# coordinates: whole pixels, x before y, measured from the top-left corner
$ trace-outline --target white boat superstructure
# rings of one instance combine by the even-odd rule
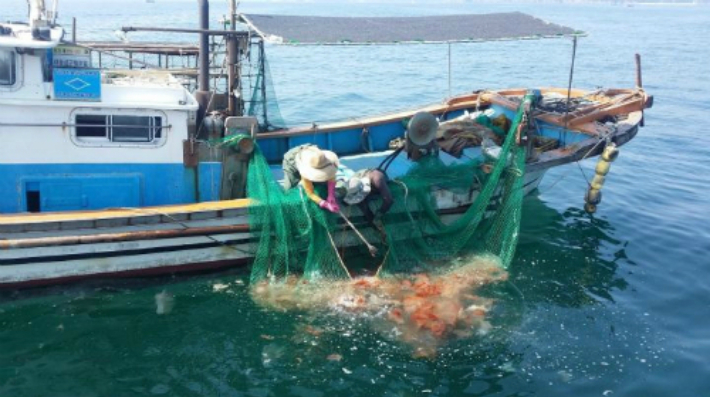
[[[106,71],[93,68],[91,52],[79,46],[60,42],[62,29],[57,26],[42,26],[40,17],[38,26],[0,23],[0,155],[0,170],[5,177],[0,184],[0,213],[95,209],[117,206],[139,206],[196,202],[196,175],[183,164],[183,143],[195,127],[195,117],[198,105],[194,97],[168,70],[120,70]],[[47,37],[33,33],[33,30],[48,29],[51,34]],[[106,194],[105,189],[121,189],[127,194]],[[33,14],[42,15],[34,5]]]

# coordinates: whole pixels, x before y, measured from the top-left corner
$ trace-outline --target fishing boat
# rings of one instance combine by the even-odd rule
[[[12,288],[62,283],[81,279],[137,276],[206,270],[248,264],[254,257],[259,231],[250,229],[249,207],[256,204],[246,196],[246,177],[255,146],[271,165],[275,179],[281,178],[281,160],[288,149],[309,143],[339,154],[341,166],[355,170],[377,167],[387,160],[389,177],[395,180],[416,165],[417,152],[431,149],[445,165],[492,154],[498,145],[488,145],[478,118],[511,120],[520,108],[528,88],[476,91],[410,110],[337,122],[290,127],[276,126],[268,119],[264,81],[264,41],[306,43],[304,37],[292,38],[269,29],[290,27],[288,18],[239,15],[232,9],[231,30],[209,30],[208,0],[200,0],[200,29],[176,29],[123,27],[123,31],[164,31],[200,35],[199,70],[142,69],[114,70],[93,67],[98,56],[107,52],[68,40],[42,0],[32,0],[29,23],[0,23],[0,260],[0,288]],[[564,88],[535,88],[535,109],[528,109],[529,128],[521,133],[519,144],[528,146],[524,182],[525,194],[535,190],[548,169],[599,155],[632,140],[643,123],[643,111],[653,103],[641,86],[639,73],[637,88],[588,91]],[[439,212],[453,219],[472,204],[480,187],[472,184],[466,193],[434,188]],[[210,91],[209,37],[222,37],[226,52],[223,77],[231,94],[218,95]],[[250,105],[241,95],[245,58],[255,59],[263,69]],[[437,137],[431,136],[425,146],[411,139],[417,114],[429,114],[437,119]],[[596,184],[589,189],[587,203],[590,210],[599,202],[599,190],[613,156],[607,156]],[[312,33],[316,42],[331,40],[320,35],[332,31],[328,23],[343,27],[343,20],[319,20],[320,33]],[[372,37],[359,38],[353,34],[335,41],[351,44],[372,43]],[[468,141],[448,153],[440,143],[454,139]],[[426,42],[447,42],[458,39],[433,32]],[[153,50],[159,61],[168,59],[166,47]],[[343,244],[357,244],[356,239],[344,230]],[[463,32],[460,41],[473,40],[470,32]],[[276,27],[259,25],[261,21],[277,21]],[[194,87],[184,76],[197,76]],[[386,39],[402,43],[404,35]],[[238,20],[243,20],[245,29],[236,29]],[[361,26],[361,21],[349,20],[350,25]],[[133,46],[130,51],[149,51]],[[514,33],[520,38],[530,33]]]

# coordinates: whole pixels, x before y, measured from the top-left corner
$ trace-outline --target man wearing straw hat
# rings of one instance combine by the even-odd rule
[[[340,209],[335,196],[335,178],[339,161],[337,156],[334,152],[320,149],[314,145],[307,144],[296,147],[288,151],[284,156],[283,162],[284,178],[284,188],[287,190],[297,185],[301,186],[308,197],[320,207],[334,213],[339,213]],[[316,191],[316,187],[323,184],[327,185],[327,199],[322,199]]]

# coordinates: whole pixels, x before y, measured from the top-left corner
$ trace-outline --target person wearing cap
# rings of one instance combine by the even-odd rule
[[[302,145],[288,151],[284,156],[283,162],[284,176],[284,188],[287,190],[297,185],[300,185],[308,197],[320,207],[334,213],[338,213],[340,209],[335,196],[335,177],[339,161],[337,155],[331,151],[321,150],[316,145]],[[317,192],[314,183],[320,186],[324,184],[327,188],[327,199],[323,200]]]
[[[388,185],[388,178],[382,170],[378,169],[366,169],[357,172],[345,183],[340,190],[343,197],[342,201],[349,205],[358,205],[363,214],[368,222],[374,223],[375,218],[383,215],[388,212],[393,203],[393,198]],[[369,203],[378,193],[382,200],[382,204],[375,214],[370,207]]]

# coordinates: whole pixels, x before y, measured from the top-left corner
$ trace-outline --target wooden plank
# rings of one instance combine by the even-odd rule
[[[501,106],[511,110],[517,110],[519,103],[512,100],[504,96],[494,92],[482,94],[482,99]],[[593,136],[600,136],[606,132],[603,126],[600,126],[595,123],[588,123],[579,125],[575,128],[575,132],[579,132]],[[535,118],[539,119],[554,125],[560,126],[564,126],[564,122],[557,116],[550,113],[535,113]]]
[[[85,236],[97,234],[115,234],[164,230],[196,228],[202,228],[226,226],[241,225],[245,225],[249,223],[248,216],[245,211],[242,215],[227,216],[220,218],[215,218],[203,220],[171,221],[166,219],[165,223],[153,224],[155,225],[142,224],[100,229],[95,227],[93,222],[90,222],[90,226],[76,229],[70,228],[65,228],[58,231],[40,231],[28,232],[23,229],[16,230],[11,233],[2,233],[3,240],[27,239],[36,238],[66,236]],[[8,227],[17,227],[23,225],[12,225]],[[2,227],[0,230],[4,231],[6,227]]]
[[[634,111],[642,111],[645,106],[645,98],[636,98],[636,99],[605,108],[596,110],[596,111],[587,115],[576,118],[569,121],[569,126],[575,126],[609,116],[614,116],[623,114],[627,114]]]
[[[100,242],[89,244],[78,244],[55,246],[46,246],[14,249],[8,250],[0,250],[0,262],[22,259],[31,259],[35,262],[41,262],[50,257],[61,257],[68,258],[79,255],[91,255],[111,253],[123,253],[130,255],[132,251],[162,248],[183,248],[199,244],[222,243],[227,241],[252,239],[255,235],[248,233],[229,233],[227,234],[201,235],[186,237],[139,240],[132,241]]]
[[[230,226],[199,228],[188,228],[139,232],[100,234],[72,236],[60,236],[37,238],[33,238],[6,240],[0,240],[0,249],[30,248],[35,247],[101,243],[106,242],[116,242],[146,240],[187,236],[219,234],[249,231],[249,225],[234,225]]]
[[[134,272],[144,270],[187,266],[197,263],[207,263],[219,261],[243,261],[251,258],[252,254],[226,246],[220,246],[184,251],[164,252],[130,256],[118,256],[96,259],[81,259],[46,263],[0,266],[0,284],[16,284],[77,277],[88,277],[98,275],[107,275],[118,273]]]
[[[127,208],[104,210],[82,211],[76,211],[24,214],[14,214],[0,215],[0,226],[5,225],[13,225],[35,223],[58,222],[78,221],[120,218],[128,218],[144,216],[157,215],[187,214],[208,211],[217,211],[233,209],[242,209],[246,210],[250,203],[249,199],[216,201],[190,204],[174,205],[139,208]]]

